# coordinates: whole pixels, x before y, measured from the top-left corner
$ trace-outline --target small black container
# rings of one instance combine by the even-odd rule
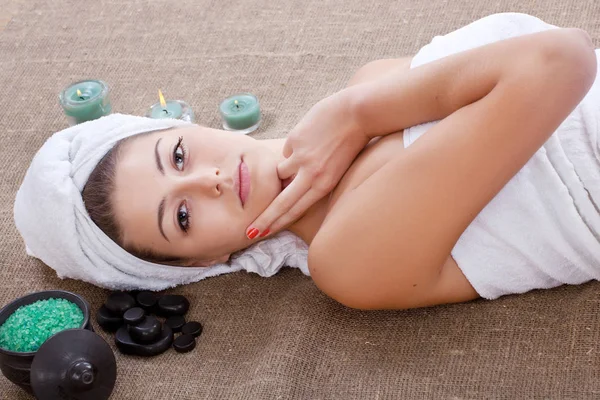
[[[94,331],[90,322],[90,307],[87,301],[82,297],[71,292],[59,290],[50,290],[39,292],[31,293],[15,300],[0,309],[0,327],[19,307],[31,304],[40,300],[46,300],[52,298],[58,298],[65,299],[77,305],[82,311],[84,318],[82,324],[79,328]],[[33,394],[30,379],[31,364],[37,352],[15,352],[0,348],[0,370],[5,377],[12,382],[18,385],[29,393]]]

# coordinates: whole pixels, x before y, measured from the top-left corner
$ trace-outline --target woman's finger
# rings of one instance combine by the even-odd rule
[[[288,211],[270,225],[270,231],[275,232],[293,222],[301,216],[314,204],[323,198],[324,194],[312,188],[307,192],[306,192],[302,198]]]
[[[292,156],[282,161],[277,165],[277,169],[278,177],[282,180],[289,178],[298,172],[300,165],[297,164],[296,157]]]
[[[284,144],[282,153],[285,158],[289,158],[292,156],[293,152],[293,149],[290,139],[286,140]]]
[[[310,179],[300,172],[296,177],[271,203],[267,208],[250,226],[247,230],[246,234],[250,240],[256,237],[259,233],[263,233],[268,228],[270,229],[271,224],[288,211],[310,188],[311,184]]]

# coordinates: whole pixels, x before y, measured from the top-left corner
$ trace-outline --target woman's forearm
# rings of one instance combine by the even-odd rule
[[[339,93],[356,115],[363,132],[370,137],[382,136],[415,125],[444,118],[459,109],[482,98],[492,91],[499,81],[526,71],[530,74],[532,68],[543,68],[544,63],[539,63],[540,57],[568,56],[568,49],[588,44],[589,36],[585,32],[578,29],[553,29],[548,31],[525,35],[500,41],[449,56],[407,71],[392,72],[375,81],[364,83],[347,88]]]

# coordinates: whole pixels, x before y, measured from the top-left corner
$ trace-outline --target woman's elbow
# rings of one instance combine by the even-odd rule
[[[597,71],[597,59],[594,47],[591,38],[587,32],[578,28],[561,28],[558,33],[560,34],[557,39],[544,49],[542,63],[547,66],[554,67],[551,72],[555,74],[554,79],[565,78],[571,83],[571,88],[581,90],[586,93],[591,87],[596,77]]]
[[[586,92],[590,89],[596,79],[598,67],[598,62],[596,54],[596,50],[594,46],[591,38],[587,32],[581,29],[574,29],[574,33],[579,36],[581,44],[581,49],[579,55],[580,59],[576,60],[583,76],[586,87]]]

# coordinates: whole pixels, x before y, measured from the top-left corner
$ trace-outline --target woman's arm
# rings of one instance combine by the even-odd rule
[[[367,82],[371,82],[377,80],[390,73],[410,70],[410,66],[413,56],[408,56],[406,57],[391,59],[381,59],[369,62],[357,70],[347,84],[348,87]]]
[[[378,81],[348,88],[361,88],[364,125],[367,132],[380,133],[398,130],[415,123],[444,118],[397,158],[387,164],[340,200],[330,212],[311,245],[309,252],[309,267],[313,280],[322,291],[347,306],[368,309],[394,309],[428,306],[456,301],[457,296],[451,273],[443,267],[460,235],[484,207],[536,152],[587,93],[596,76],[596,58],[590,38],[585,32],[575,29],[556,29],[494,43],[440,60],[397,75],[391,74]]]
[[[524,68],[531,68],[536,59],[546,50],[551,51],[557,45],[553,41],[567,31],[573,31],[577,37],[588,34],[578,29],[553,29],[545,32],[526,35],[508,40],[504,40],[456,54],[412,69],[397,68],[378,79],[344,89],[344,100],[359,117],[364,130],[371,137],[383,135],[422,123],[442,119],[464,106],[480,99],[490,92],[502,76],[515,73]],[[398,60],[381,60],[365,67],[367,69],[379,68],[375,63],[394,63]]]

